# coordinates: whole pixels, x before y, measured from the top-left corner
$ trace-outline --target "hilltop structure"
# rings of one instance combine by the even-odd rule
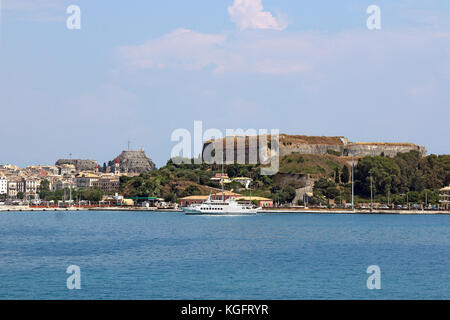
[[[333,154],[341,156],[352,156],[359,157],[384,155],[390,157],[394,157],[399,153],[405,153],[413,150],[418,152],[423,156],[427,155],[426,147],[410,143],[369,142],[350,142],[348,138],[341,136],[330,137],[322,136],[289,135],[285,134],[280,134],[279,139],[279,153],[281,157],[294,153],[307,154]],[[266,138],[268,147],[270,147],[270,136],[257,136],[252,137],[246,136],[238,136],[234,137],[228,137],[221,139],[212,140],[205,143],[203,149],[203,158],[206,158],[205,150],[217,150],[222,147],[224,151],[224,159],[226,159],[226,153],[227,147],[234,147],[234,160],[238,161],[238,154],[242,157],[245,155],[245,162],[248,163],[251,155],[260,161],[259,145],[255,138],[259,139]]]
[[[77,171],[97,170],[95,169],[99,167],[98,166],[97,161],[93,160],[72,159],[59,159],[55,164],[56,166],[69,165],[73,165]]]
[[[156,167],[152,160],[146,156],[144,149],[136,150],[128,150],[122,151],[122,153],[112,161],[110,162],[112,165],[111,172],[115,172],[119,171],[123,173],[142,173],[150,171],[155,169]]]

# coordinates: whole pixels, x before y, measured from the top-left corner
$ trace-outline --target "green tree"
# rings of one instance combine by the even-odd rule
[[[176,195],[172,192],[168,192],[170,193],[165,194],[164,199],[167,202],[172,202],[172,203],[176,202]]]
[[[336,167],[335,169],[334,176],[336,185],[337,184],[341,183],[340,182],[340,172],[338,167]]]
[[[295,197],[296,195],[296,189],[291,186],[285,186],[280,193],[280,202],[285,203],[291,203]]]
[[[200,189],[196,186],[192,185],[188,187],[181,193],[180,197],[185,197],[193,195],[199,195],[200,193]]]
[[[330,186],[325,190],[325,194],[324,195],[329,199],[336,199],[339,195],[339,190],[334,186]]]
[[[371,192],[371,176],[372,178],[372,189],[374,193],[380,193],[387,196],[388,192],[392,194],[396,193],[401,182],[399,177],[400,177],[401,172],[400,168],[394,159],[386,157],[377,156],[375,157],[366,157],[361,159],[355,169],[355,188],[356,192],[364,196],[370,196]]]
[[[350,177],[350,173],[348,168],[345,164],[342,169],[342,172],[340,178],[341,178],[341,182],[345,184],[349,182]]]
[[[45,179],[46,180],[41,181],[39,191],[39,195],[40,199],[46,199],[51,192],[50,191],[50,185],[49,181]]]
[[[80,196],[81,200],[83,200],[97,202],[101,201],[103,197],[103,193],[101,189],[96,188],[92,188],[90,189],[86,189],[80,190]]]

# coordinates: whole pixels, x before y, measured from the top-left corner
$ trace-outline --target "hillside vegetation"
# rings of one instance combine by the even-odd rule
[[[320,155],[308,155],[293,153],[280,159],[280,168],[279,173],[273,176],[261,176],[259,165],[225,165],[224,169],[230,178],[246,176],[253,179],[251,186],[253,195],[258,195],[272,198],[280,202],[291,202],[295,196],[295,189],[305,186],[304,179],[312,179],[316,181],[313,201],[322,202],[328,199],[345,200],[349,201],[351,192],[351,159],[334,154]],[[403,199],[401,195],[408,192],[414,198],[420,199],[425,192],[431,201],[437,201],[436,197],[438,189],[450,183],[450,155],[421,157],[415,150],[408,153],[399,154],[393,158],[381,156],[360,158],[355,168],[355,191],[358,198],[364,199],[370,196],[370,179],[372,175],[372,191],[382,202],[387,197],[394,201]],[[170,159],[164,167],[132,178],[126,177],[121,177],[121,192],[127,197],[142,196],[150,196],[161,197],[169,201],[174,201],[181,197],[192,195],[206,194],[217,191],[222,187],[209,179],[221,170],[221,165],[193,164],[176,164]],[[231,189],[244,194],[249,194],[249,190],[243,190],[239,183],[226,184],[226,189]]]

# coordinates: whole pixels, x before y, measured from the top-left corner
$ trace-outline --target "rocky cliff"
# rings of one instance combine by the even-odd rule
[[[152,160],[147,157],[143,149],[136,151],[129,151],[131,150],[124,151],[118,156],[120,171],[130,173],[141,173],[150,171],[155,169],[156,167]],[[113,163],[116,161],[112,161]]]
[[[70,159],[60,159],[54,164],[57,165],[70,164],[75,166],[76,170],[78,171],[95,170],[95,168],[99,166],[95,160]]]

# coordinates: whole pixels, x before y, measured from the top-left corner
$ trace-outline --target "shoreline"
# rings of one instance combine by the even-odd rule
[[[135,211],[158,212],[182,212],[182,210],[174,209],[160,209],[152,207],[148,208],[144,207],[88,207],[90,208],[84,207],[61,208],[47,207],[48,208],[38,207],[34,208],[27,206],[0,206],[0,212],[36,212],[73,211]]]
[[[257,213],[260,214],[286,214],[288,213],[295,214],[366,214],[387,215],[385,214],[394,215],[450,215],[450,211],[434,210],[373,210],[371,211],[367,209],[363,210],[359,209],[354,211],[350,210],[328,209],[318,209],[280,208],[267,208]],[[27,206],[0,206],[0,212],[30,212],[65,211],[69,212],[76,211],[124,211],[147,212],[158,212],[162,213],[167,212],[184,212],[180,209],[160,209],[152,207],[148,208],[134,207],[96,207],[86,208],[82,207],[64,208],[31,208]]]
[[[382,210],[373,210],[371,211],[367,209],[365,210],[358,209],[354,211],[350,210],[326,209],[294,209],[284,208],[282,209],[269,209],[263,210],[259,213],[277,214],[275,213],[293,213],[316,214],[365,214],[388,215],[450,215],[450,211],[436,210],[388,210],[390,209]]]

